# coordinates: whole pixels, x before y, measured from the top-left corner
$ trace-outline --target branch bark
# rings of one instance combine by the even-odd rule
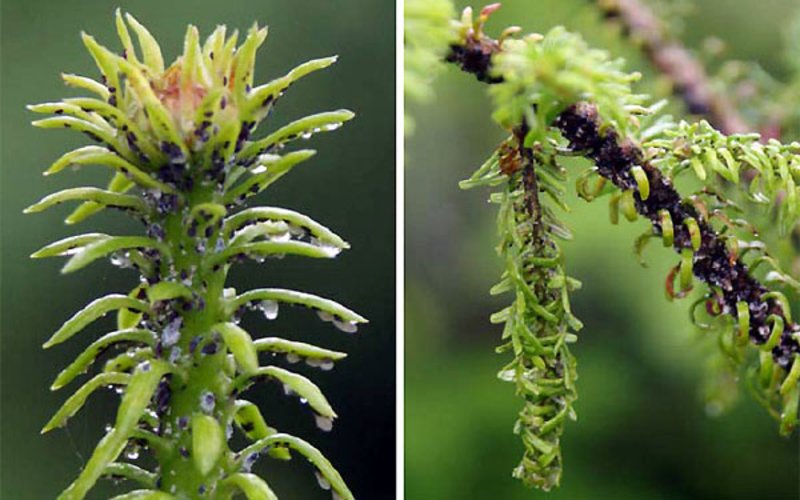
[[[606,17],[619,20],[632,39],[640,43],[644,53],[656,68],[669,78],[673,84],[674,93],[682,99],[690,113],[706,116],[711,124],[727,135],[750,132],[754,130],[741,115],[735,106],[726,95],[714,90],[704,66],[697,60],[691,52],[678,41],[669,37],[664,26],[651,9],[638,0],[597,0],[597,5]]]

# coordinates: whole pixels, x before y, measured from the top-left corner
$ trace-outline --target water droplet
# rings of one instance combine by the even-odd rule
[[[330,490],[331,488],[330,482],[318,471],[315,474],[318,483],[320,487],[324,490]]]
[[[259,154],[258,160],[262,163],[273,163],[280,160],[281,156],[277,154],[268,153],[264,153],[260,155]]]
[[[211,391],[206,391],[201,394],[200,401],[200,407],[203,412],[209,414],[213,412],[215,405],[215,396]]]
[[[330,432],[333,427],[333,419],[331,418],[325,417],[321,415],[315,415],[315,422],[317,427],[321,430],[325,432]]]
[[[242,464],[242,468],[245,472],[249,472],[259,456],[258,453],[252,453],[247,455],[244,460]]]
[[[316,246],[325,253],[328,257],[332,258],[337,256],[341,252],[341,248],[319,240],[315,238],[311,238],[310,241],[311,244]]]
[[[298,355],[294,353],[287,353],[286,358],[287,362],[293,364],[297,363],[301,361],[301,357]]]
[[[285,395],[290,396],[294,394],[294,392],[292,388],[288,385],[284,384],[283,387],[283,388]]]
[[[301,133],[300,137],[306,140],[311,138],[313,134],[311,131],[307,131],[302,133]]]
[[[329,371],[333,369],[335,364],[333,360],[329,359],[325,359],[325,360],[320,361],[319,368],[325,371]]]
[[[324,131],[332,131],[336,130],[342,126],[344,124],[341,122],[335,122],[337,123],[333,123],[322,126],[321,129]]]
[[[349,333],[355,333],[357,330],[357,323],[354,321],[341,321],[334,319],[333,323],[336,328],[344,332]]]
[[[290,231],[284,231],[286,232],[282,232],[274,234],[269,237],[270,241],[279,242],[287,242],[291,240],[291,236]]]
[[[171,350],[169,357],[169,362],[173,363],[177,362],[181,355],[181,349],[178,345]]]
[[[131,267],[131,262],[127,255],[121,255],[117,253],[113,253],[109,259],[111,264],[117,267],[122,268],[127,268]]]
[[[236,294],[236,289],[231,287],[232,288],[227,288],[223,289],[223,298],[224,298],[228,299],[234,297]]]
[[[61,253],[60,256],[71,256],[76,254],[83,250],[86,247],[79,246],[75,246]]]
[[[330,258],[336,257],[337,255],[341,253],[341,248],[332,245],[326,244],[322,244],[318,247]]]
[[[268,300],[262,300],[258,306],[261,310],[267,320],[273,320],[277,318],[279,309],[278,301]]]
[[[305,398],[301,398],[300,397],[299,402],[304,405],[308,404],[308,400]]]
[[[130,459],[131,460],[136,460],[139,456],[139,447],[135,445],[131,445],[133,446],[130,446],[126,449],[125,454],[126,458]]]
[[[328,322],[333,321],[333,315],[326,311],[320,310],[317,313],[319,317],[322,321]]]
[[[180,328],[182,324],[182,318],[178,317],[171,321],[163,331],[161,336],[163,344],[168,347],[173,345],[177,343],[180,337]]]
[[[321,360],[314,358],[307,358],[306,360],[306,364],[311,367],[317,368],[321,366]]]
[[[516,374],[515,370],[511,369],[506,370],[502,371],[497,375],[499,379],[507,382],[511,382],[515,380]]]

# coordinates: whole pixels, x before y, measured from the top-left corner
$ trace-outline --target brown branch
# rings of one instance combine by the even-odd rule
[[[721,312],[738,320],[737,304],[741,302],[747,303],[749,310],[749,339],[759,346],[768,340],[771,330],[768,319],[771,314],[783,318],[785,327],[778,344],[772,351],[773,358],[778,365],[786,369],[790,367],[796,354],[800,353],[800,346],[793,336],[800,331],[800,325],[789,322],[780,302],[771,298],[763,298],[770,291],[751,275],[746,264],[728,250],[723,240],[691,203],[684,201],[669,179],[647,161],[642,150],[634,141],[620,136],[616,130],[601,121],[595,105],[581,101],[566,109],[552,123],[570,143],[570,147],[592,161],[596,165],[599,174],[623,190],[634,190],[635,205],[638,213],[650,220],[656,234],[662,234],[661,213],[667,211],[672,219],[674,230],[673,248],[678,252],[692,246],[692,239],[686,221],[691,218],[697,221],[701,239],[699,248],[693,251],[693,274],[701,281],[721,292]],[[502,79],[490,76],[491,56],[502,50],[500,44],[480,34],[468,37],[461,45],[453,45],[446,60],[456,63],[462,70],[474,74],[479,80],[489,83],[499,83]],[[637,190],[637,183],[630,169],[639,165],[646,174],[650,189],[649,197],[643,201]],[[519,129],[526,128],[524,122]]]
[[[711,124],[727,135],[753,131],[753,127],[749,125],[726,95],[714,90],[706,70],[687,48],[678,41],[669,37],[666,29],[651,9],[637,0],[597,0],[596,4],[606,17],[619,20],[631,38],[640,43],[643,51],[655,67],[672,81],[674,93],[682,99],[690,113],[706,116]]]

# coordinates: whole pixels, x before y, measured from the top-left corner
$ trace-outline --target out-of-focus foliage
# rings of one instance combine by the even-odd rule
[[[430,84],[437,71],[442,66],[438,63],[447,51],[449,43],[454,39],[455,32],[451,27],[450,22],[454,14],[453,4],[448,0],[408,0],[403,3],[404,9],[404,40],[406,41],[404,53],[404,93],[408,96],[418,99],[425,99],[430,97]],[[412,126],[412,119],[406,114],[405,121],[406,131]]]
[[[719,90],[723,90],[731,96],[735,105],[752,126],[754,131],[760,132],[769,139],[779,137],[785,140],[800,140],[800,10],[796,10],[793,16],[787,17],[789,21],[781,31],[783,35],[783,47],[778,53],[782,55],[782,67],[780,72],[769,71],[757,60],[731,58],[723,59],[729,54],[725,51],[717,58],[718,68],[715,73],[713,82]]]
[[[791,71],[795,72],[795,78],[799,78],[800,72],[800,9],[794,16],[794,18],[786,30],[786,40],[785,57]]]

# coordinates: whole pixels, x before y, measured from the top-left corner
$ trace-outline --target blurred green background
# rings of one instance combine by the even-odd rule
[[[549,494],[526,489],[510,476],[522,453],[522,445],[511,430],[520,406],[511,386],[494,377],[507,358],[493,353],[501,328],[489,324],[488,316],[506,305],[508,297],[489,297],[488,290],[498,279],[501,267],[495,253],[495,208],[487,204],[488,191],[460,192],[456,181],[468,177],[505,136],[489,119],[490,108],[484,85],[450,67],[434,84],[435,99],[428,103],[408,103],[417,127],[406,143],[405,220],[405,409],[405,490],[407,499],[795,499],[800,497],[800,450],[797,437],[779,438],[776,423],[744,391],[732,411],[715,419],[707,416],[700,393],[704,366],[700,339],[688,320],[688,301],[669,303],[664,299],[663,279],[677,257],[655,244],[645,252],[649,267],[642,270],[633,253],[633,240],[648,227],[641,221],[613,226],[608,222],[607,199],[590,205],[571,194],[572,212],[563,216],[576,238],[565,246],[568,273],[582,280],[585,287],[573,295],[573,309],[585,325],[573,350],[578,360],[578,422],[569,423],[562,439],[565,469],[561,488]],[[728,43],[728,56],[755,59],[780,76],[782,72],[781,30],[798,6],[797,0],[698,0],[685,21],[685,40],[695,48],[707,37],[716,36]],[[487,26],[494,35],[507,25],[521,25],[525,32],[547,30],[558,23],[581,33],[595,46],[604,47],[628,60],[628,68],[644,71],[646,81],[661,85],[646,61],[605,22],[587,0],[506,0]]]
[[[232,271],[230,285],[242,290],[265,285],[296,288],[337,299],[372,320],[354,336],[347,336],[298,311],[284,311],[276,322],[267,325],[255,313],[244,318],[245,327],[262,335],[281,332],[351,354],[330,373],[304,370],[320,384],[340,416],[332,433],[318,432],[308,411],[270,387],[251,391],[272,425],[306,438],[327,454],[359,498],[394,498],[395,439],[394,132],[394,2],[366,0],[327,1],[255,0],[196,1],[8,0],[2,1],[2,202],[2,472],[0,497],[10,500],[52,500],[75,476],[115,412],[116,398],[112,392],[95,395],[64,431],[39,436],[39,429],[69,394],[65,389],[53,394],[47,389],[56,374],[87,344],[110,327],[111,316],[70,342],[48,351],[40,350],[41,343],[78,309],[102,294],[130,290],[137,281],[132,271],[120,271],[101,263],[74,275],[59,276],[60,261],[29,261],[28,254],[50,241],[79,232],[102,231],[119,234],[141,230],[119,213],[102,214],[73,229],[60,222],[74,206],[61,208],[36,216],[22,216],[22,209],[48,193],[68,186],[106,183],[106,170],[92,167],[46,179],[40,173],[62,153],[86,142],[78,133],[34,129],[24,104],[48,101],[78,93],[61,85],[60,71],[99,76],[78,35],[83,29],[117,51],[120,47],[112,20],[115,6],[130,11],[154,33],[170,61],[180,51],[187,23],[197,24],[205,36],[219,23],[245,31],[255,20],[270,27],[270,37],[258,55],[256,82],[263,82],[310,58],[340,54],[339,64],[292,86],[261,134],[305,114],[346,107],[356,111],[357,118],[335,133],[316,136],[305,146],[318,149],[319,155],[262,195],[257,201],[298,210],[333,228],[353,245],[335,261],[313,262],[308,259],[288,259],[268,265],[245,264]],[[283,498],[329,498],[331,494],[320,489],[304,459],[285,463],[264,459],[256,468]],[[90,497],[105,498],[122,490],[105,481]]]

